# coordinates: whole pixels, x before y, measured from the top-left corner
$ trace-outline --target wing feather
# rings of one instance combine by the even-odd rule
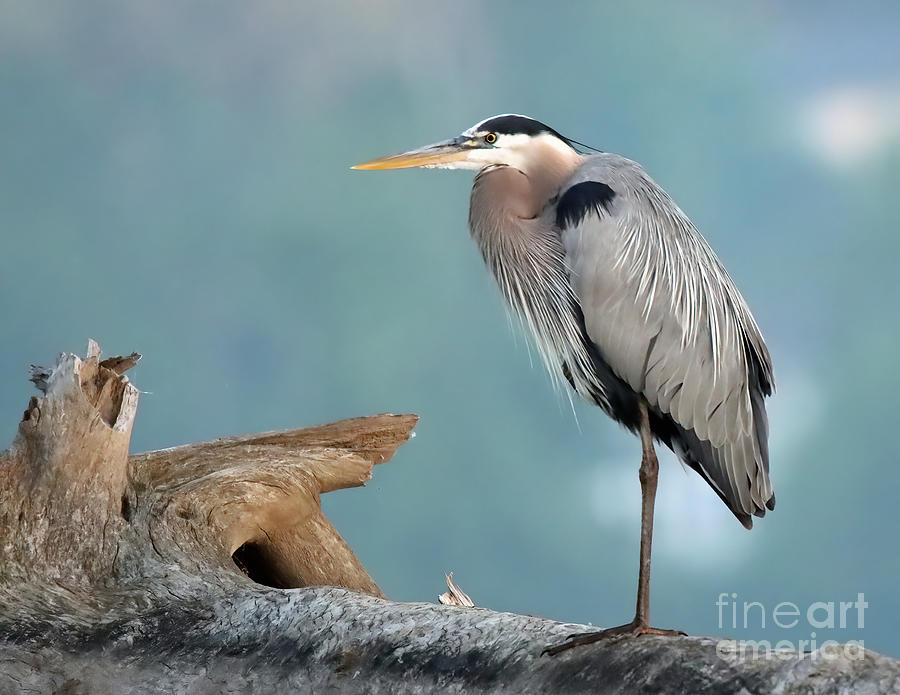
[[[614,155],[602,154],[589,157],[563,189],[557,217],[573,291],[582,309],[587,336],[611,371],[646,400],[664,418],[674,420],[675,428],[661,420],[658,436],[702,475],[746,525],[750,514],[761,515],[775,502],[768,474],[767,419],[763,400],[774,387],[768,350],[749,309],[716,256],[677,205],[636,163]],[[567,191],[577,190],[582,203],[590,185],[604,187],[604,204],[590,207],[580,216],[564,209]]]

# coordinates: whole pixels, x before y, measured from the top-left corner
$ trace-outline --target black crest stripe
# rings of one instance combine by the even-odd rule
[[[532,136],[536,136],[544,133],[553,135],[561,139],[565,139],[560,134],[548,126],[534,119],[528,117],[516,115],[506,115],[489,119],[478,126],[480,131],[488,131],[500,134],[512,135],[521,134]]]

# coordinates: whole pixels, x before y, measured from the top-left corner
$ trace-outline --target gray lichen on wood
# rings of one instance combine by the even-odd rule
[[[862,658],[722,659],[710,638],[647,638],[594,645],[553,658],[541,656],[542,649],[585,627],[482,609],[389,602],[321,511],[321,494],[361,484],[410,437],[416,416],[382,415],[304,429],[236,437],[130,456],[128,446],[139,394],[123,373],[140,359],[137,354],[100,361],[100,348],[92,340],[85,360],[65,353],[52,369],[33,368],[31,377],[44,395],[31,399],[12,446],[0,457],[0,692],[129,693],[435,692],[667,692],[752,693],[775,692],[900,692],[900,662],[866,651]]]

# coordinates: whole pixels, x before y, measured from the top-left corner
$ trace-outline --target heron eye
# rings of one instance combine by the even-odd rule
[[[484,137],[485,142],[489,144],[494,144],[497,140],[497,136],[495,133],[491,132],[487,133]]]

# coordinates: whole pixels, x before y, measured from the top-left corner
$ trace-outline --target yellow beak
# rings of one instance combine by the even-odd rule
[[[471,148],[466,146],[460,138],[455,138],[450,140],[437,143],[403,153],[383,157],[352,166],[351,169],[358,170],[381,170],[417,167],[440,167],[466,159]]]

